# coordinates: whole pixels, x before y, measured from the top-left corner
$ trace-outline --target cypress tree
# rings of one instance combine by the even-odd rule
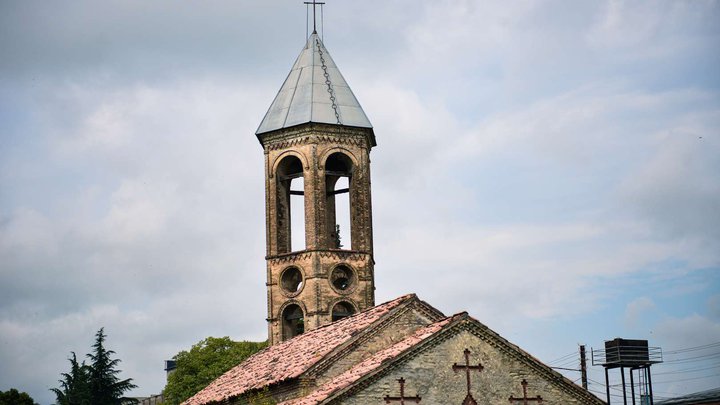
[[[104,346],[105,339],[104,328],[101,328],[96,334],[96,338],[93,348],[93,352],[86,356],[92,361],[89,367],[89,386],[90,396],[92,404],[101,405],[119,405],[129,400],[123,396],[125,392],[137,387],[130,378],[121,381],[117,376],[121,371],[115,368],[121,361],[118,359],[113,359],[110,357],[116,353],[111,350],[107,350]]]
[[[59,380],[60,388],[54,388],[50,390],[56,394],[56,405],[91,405],[89,386],[89,368],[85,363],[79,364],[75,353],[71,351],[72,357],[68,359],[71,364],[71,369],[69,373],[62,373],[61,375],[63,378]]]

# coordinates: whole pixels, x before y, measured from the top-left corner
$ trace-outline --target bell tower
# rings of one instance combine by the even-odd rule
[[[269,343],[276,344],[309,330],[325,325],[374,305],[374,271],[369,152],[376,143],[372,125],[317,34],[313,31],[256,132],[264,151],[265,160],[267,300]]]

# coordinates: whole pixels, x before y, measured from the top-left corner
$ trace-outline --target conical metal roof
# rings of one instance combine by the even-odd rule
[[[317,34],[313,33],[298,57],[289,74],[262,121],[256,133],[260,134],[309,122],[334,124],[357,127],[372,128],[371,124],[359,103]]]

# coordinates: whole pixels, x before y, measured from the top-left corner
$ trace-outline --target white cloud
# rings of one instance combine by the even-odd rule
[[[637,327],[640,318],[644,313],[653,309],[656,307],[654,302],[651,298],[647,297],[640,297],[630,302],[626,305],[625,312],[625,323],[629,328],[633,328]]]
[[[718,99],[713,80],[702,70],[713,71],[718,9],[714,3],[680,2],[649,6],[620,3],[515,2],[511,4],[444,1],[418,4],[399,0],[368,9],[358,3],[335,4],[328,19],[327,43],[375,126],[379,147],[373,150],[373,201],[378,302],[410,291],[447,312],[466,310],[493,328],[510,331],[509,324],[526,323],[538,330],[548,322],[600,316],[602,306],[617,301],[631,320],[654,305],[683,302],[691,294],[707,294],[707,284],[692,277],[719,264],[716,206],[718,199]],[[0,17],[10,33],[0,45],[9,55],[0,65],[17,83],[3,82],[0,93],[2,132],[0,139],[0,276],[0,380],[46,399],[71,349],[85,354],[98,327],[106,325],[111,346],[123,361],[121,368],[141,386],[140,393],[157,393],[163,384],[162,360],[208,335],[263,339],[265,311],[263,153],[253,133],[302,43],[303,24],[287,22],[298,16],[279,6],[222,4],[194,11],[190,5],[110,3],[101,10],[88,1],[71,7],[35,8],[31,2],[9,8]],[[666,320],[655,332],[679,344],[693,333],[715,337],[712,299],[707,317],[690,302],[676,318]],[[639,275],[660,286],[678,281],[672,290],[642,293],[648,300],[630,301]],[[607,330],[626,330],[621,317],[596,319]],[[272,14],[280,30],[259,29]],[[569,325],[546,333],[568,333]]]

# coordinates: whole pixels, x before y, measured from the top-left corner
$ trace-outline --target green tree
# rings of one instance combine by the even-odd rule
[[[20,392],[16,389],[13,388],[5,392],[0,392],[0,405],[37,405],[31,397],[25,392]]]
[[[56,405],[91,405],[89,386],[89,368],[85,363],[79,364],[75,353],[71,351],[72,357],[68,359],[71,364],[71,369],[69,373],[62,373],[61,375],[63,378],[59,380],[60,388],[54,388],[50,390],[56,394]]]
[[[56,394],[56,405],[118,405],[134,401],[122,396],[125,392],[137,386],[132,383],[132,379],[119,380],[117,376],[121,371],[116,369],[121,360],[110,358],[116,353],[104,347],[105,338],[104,327],[97,331],[92,353],[85,355],[91,360],[91,364],[78,363],[75,352],[71,352],[72,356],[69,360],[71,364],[71,369],[69,373],[61,373],[60,387],[51,389]]]
[[[105,339],[104,328],[101,328],[96,334],[96,339],[93,345],[93,352],[86,356],[92,361],[89,365],[89,383],[90,395],[92,404],[117,405],[130,401],[123,396],[125,392],[137,387],[130,378],[121,381],[117,376],[122,370],[115,369],[120,362],[120,359],[113,359],[110,357],[116,353],[111,350],[107,350],[104,346]]]
[[[176,369],[169,375],[167,384],[163,392],[164,399],[168,404],[176,405],[189,398],[218,377],[250,356],[267,346],[267,342],[232,341],[229,337],[217,338],[209,337],[193,345],[190,351],[182,351],[173,357],[176,362]]]

